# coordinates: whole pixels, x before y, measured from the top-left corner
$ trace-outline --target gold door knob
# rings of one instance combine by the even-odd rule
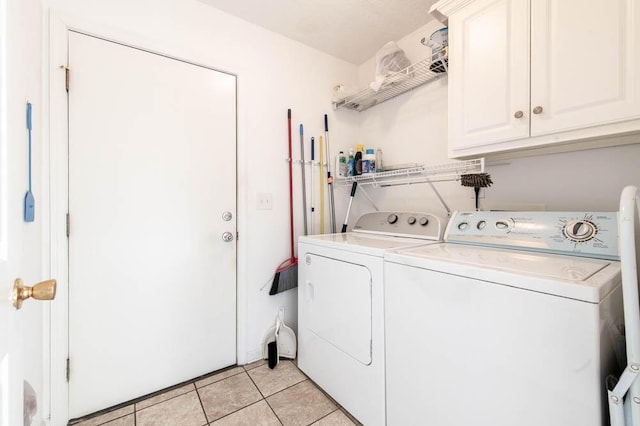
[[[519,111],[521,110],[517,111],[516,111],[514,115],[515,118],[518,119],[522,118],[524,114],[523,111]]]
[[[540,106],[535,106],[537,107],[533,108],[533,113],[535,114],[539,114],[543,112],[543,108]]]
[[[25,285],[20,278],[15,280],[11,299],[15,309],[20,309],[23,301],[31,297],[37,300],[53,300],[55,297],[57,284],[55,279],[47,280],[39,283],[31,287]]]

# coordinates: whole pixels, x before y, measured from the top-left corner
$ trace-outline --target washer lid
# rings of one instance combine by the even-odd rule
[[[449,273],[555,295],[597,303],[613,289],[620,281],[620,262],[531,252],[480,247],[448,243],[444,243],[393,251],[385,255],[385,259],[392,262]]]
[[[344,233],[327,234],[311,236],[299,236],[299,243],[313,244],[335,249],[361,253],[382,257],[383,253],[388,250],[417,245],[422,245],[429,242],[422,239],[402,237],[385,236],[372,234],[350,232]]]

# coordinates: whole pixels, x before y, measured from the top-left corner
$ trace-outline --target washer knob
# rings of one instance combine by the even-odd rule
[[[398,216],[395,214],[390,214],[389,216],[388,214],[387,220],[389,224],[393,224],[397,222],[398,220]]]
[[[421,217],[419,220],[419,224],[422,226],[426,226],[429,222],[429,219],[426,217]]]
[[[469,225],[468,222],[462,222],[458,224],[457,228],[462,231],[466,230],[467,229]]]
[[[585,242],[591,239],[596,235],[597,231],[596,225],[589,221],[583,220],[575,220],[568,223],[565,226],[563,230],[564,233],[567,238],[575,242]]]
[[[486,225],[486,221],[484,220],[482,220],[477,223],[477,229],[480,230],[484,229]]]
[[[510,228],[509,223],[503,220],[500,220],[495,223],[495,225],[496,229],[501,230],[506,230]]]
[[[412,216],[410,216],[409,218],[408,216],[407,223],[410,225],[414,225],[416,222],[416,218]]]

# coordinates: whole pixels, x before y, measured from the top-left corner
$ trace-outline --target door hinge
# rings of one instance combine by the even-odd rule
[[[66,233],[67,239],[70,235],[70,216],[68,212],[66,215]]]
[[[68,357],[66,360],[66,381],[69,382],[70,378],[70,360]]]
[[[70,84],[70,68],[67,66],[64,67],[65,71],[65,87],[67,92],[69,92]]]

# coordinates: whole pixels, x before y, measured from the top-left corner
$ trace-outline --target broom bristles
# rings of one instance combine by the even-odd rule
[[[278,268],[275,274],[271,288],[268,295],[274,295],[281,292],[294,288],[298,286],[298,266],[297,259],[293,258],[282,263]]]

